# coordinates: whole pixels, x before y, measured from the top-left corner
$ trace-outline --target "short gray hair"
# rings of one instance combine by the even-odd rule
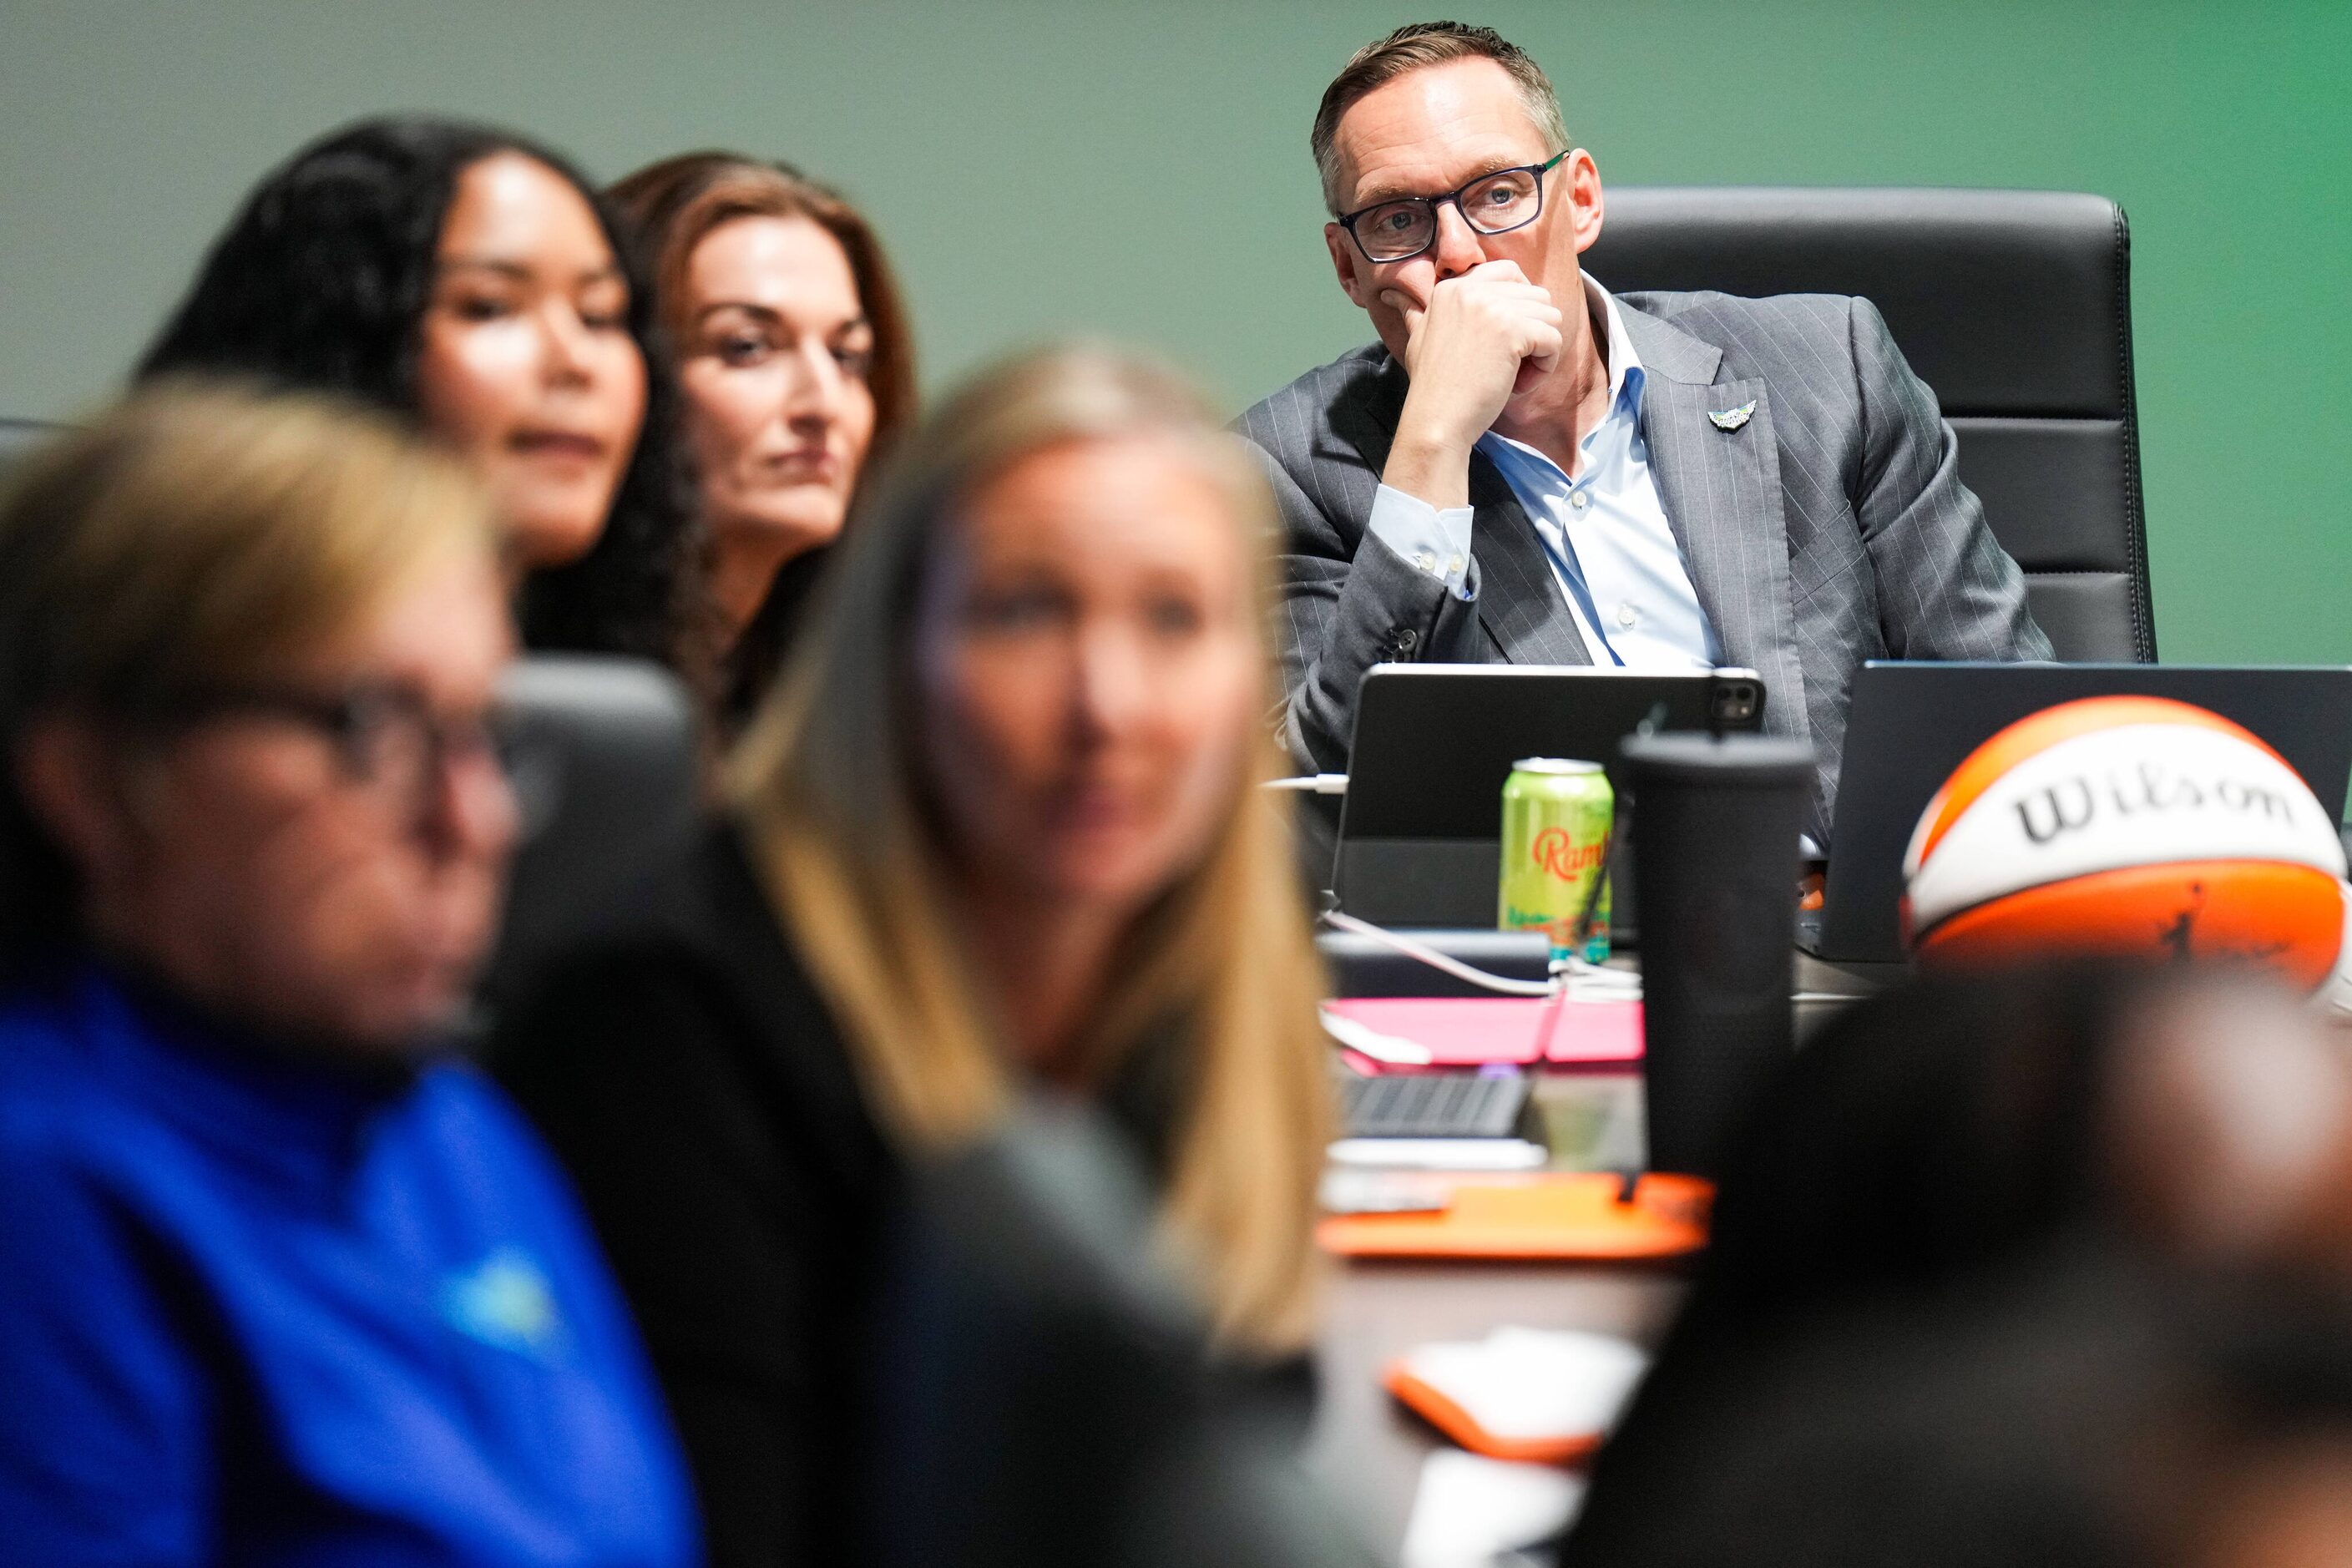
[[[1556,92],[1545,72],[1529,56],[1490,28],[1447,21],[1410,24],[1357,50],[1324,91],[1309,137],[1328,210],[1339,216],[1337,128],[1346,110],[1376,89],[1412,71],[1458,59],[1484,58],[1495,61],[1509,75],[1529,120],[1549,141],[1549,153],[1565,152],[1570,145]]]

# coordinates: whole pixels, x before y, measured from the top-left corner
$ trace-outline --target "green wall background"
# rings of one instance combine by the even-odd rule
[[[493,117],[545,136],[608,177],[659,154],[711,143],[789,157],[844,186],[875,216],[905,273],[932,386],[1004,348],[1076,330],[1146,342],[1191,365],[1235,406],[1362,339],[1359,321],[1328,279],[1304,131],[1320,88],[1350,47],[1411,15],[1394,5],[791,3],[258,0],[0,0],[0,413],[63,416],[103,395],[158,321],[245,186],[304,139],[356,114],[402,108]],[[2352,660],[2352,515],[2344,500],[2352,402],[2351,3],[1892,5],[1863,0],[1604,0],[1533,5],[1495,0],[1476,12],[1543,60],[1607,180],[1639,183],[1946,184],[2095,190],[2121,201],[2134,223],[2138,385],[2158,626],[2168,660]]]

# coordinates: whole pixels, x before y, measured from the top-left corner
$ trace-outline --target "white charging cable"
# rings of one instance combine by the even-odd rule
[[[1308,775],[1290,776],[1264,781],[1261,787],[1271,792],[1304,793],[1328,795],[1341,795],[1347,793],[1349,777],[1347,773],[1326,773]]]
[[[1334,909],[1322,914],[1323,921],[1336,929],[1370,939],[1470,984],[1508,995],[1549,998],[1564,995],[1572,1000],[1631,1000],[1641,996],[1641,976],[1632,972],[1609,969],[1572,957],[1553,959],[1550,978],[1539,982],[1500,975],[1470,965],[1423,942]]]
[[[1499,975],[1477,968],[1415,940],[1336,910],[1325,911],[1320,920],[1335,929],[1363,936],[1472,985],[1509,995],[1587,1001],[1639,1000],[1643,993],[1639,973],[1603,967],[1572,956],[1551,960],[1551,979],[1540,982]],[[1793,1004],[1853,1003],[1864,999],[1867,993],[1799,991],[1790,996]]]

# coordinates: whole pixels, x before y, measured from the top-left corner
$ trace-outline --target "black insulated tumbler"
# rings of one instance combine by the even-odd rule
[[[1644,1079],[1649,1169],[1713,1177],[1731,1131],[1762,1083],[1793,1050],[1791,991],[1801,816],[1812,776],[1812,749],[1802,742],[1755,736],[1664,733],[1627,738],[1622,748],[1633,808],[1634,879],[1642,919],[1640,953],[1644,1001]]]

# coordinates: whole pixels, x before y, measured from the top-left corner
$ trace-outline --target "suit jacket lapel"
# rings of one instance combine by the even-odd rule
[[[1473,454],[1469,472],[1469,497],[1475,511],[1472,552],[1479,569],[1479,620],[1503,659],[1514,663],[1587,665],[1593,662],[1576,628],[1531,521],[1501,472],[1482,454]],[[1376,477],[1385,467],[1407,387],[1407,376],[1392,357],[1382,354],[1379,372],[1368,381],[1360,402],[1333,410],[1333,427],[1351,443]]]
[[[1761,380],[1716,381],[1722,352],[1619,301],[1627,332],[1645,369],[1641,426],[1662,508],[1680,546],[1698,599],[1718,637],[1726,662],[1756,669],[1767,689],[1766,728],[1770,733],[1808,736],[1806,695],[1797,645],[1778,450],[1768,389]],[[1709,414],[1738,409],[1752,402],[1754,410],[1732,428],[1719,427]]]

